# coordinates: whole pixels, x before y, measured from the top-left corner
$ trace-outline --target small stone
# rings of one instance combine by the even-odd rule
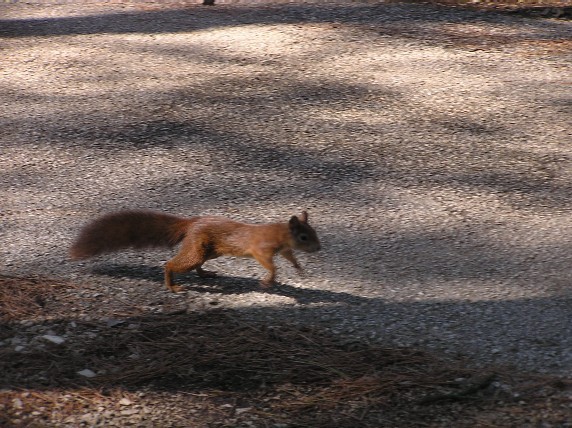
[[[90,413],[87,413],[81,416],[81,421],[83,422],[90,423],[95,419],[94,415]]]
[[[114,327],[125,323],[125,320],[113,319],[111,318],[106,321],[107,327]]]
[[[133,404],[131,400],[125,397],[126,398],[122,398],[119,402],[120,405],[124,406],[128,406]]]
[[[13,407],[17,409],[22,409],[23,407],[23,403],[21,399],[17,398],[16,397],[13,401]]]
[[[96,373],[89,369],[83,369],[85,370],[78,371],[77,374],[84,377],[91,378],[96,376]]]
[[[57,344],[61,344],[65,342],[65,339],[62,337],[54,335],[48,334],[47,335],[43,335],[42,338],[53,343]]]

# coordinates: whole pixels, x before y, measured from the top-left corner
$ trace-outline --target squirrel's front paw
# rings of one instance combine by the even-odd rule
[[[274,281],[273,280],[263,279],[265,280],[261,280],[260,283],[261,287],[266,289],[271,287],[274,283]]]

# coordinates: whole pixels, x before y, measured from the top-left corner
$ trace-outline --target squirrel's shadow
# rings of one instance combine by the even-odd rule
[[[227,295],[260,292],[289,297],[301,304],[318,303],[340,303],[358,305],[369,301],[369,299],[342,292],[298,288],[287,284],[279,283],[267,289],[261,287],[258,279],[245,277],[221,276],[214,278],[202,278],[191,272],[186,274],[178,274],[176,278],[178,284],[184,286],[186,290],[194,292],[213,292]],[[96,266],[89,270],[94,274],[107,276],[115,278],[125,278],[155,281],[163,287],[164,275],[163,269],[157,266],[117,264],[107,264]]]

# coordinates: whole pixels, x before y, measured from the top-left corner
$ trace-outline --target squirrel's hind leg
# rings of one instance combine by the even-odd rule
[[[174,273],[182,273],[194,269],[194,266],[187,267],[183,265],[178,264],[172,260],[170,260],[165,264],[164,268],[165,276],[164,275],[165,281],[165,285],[170,291],[175,292],[179,292],[184,291],[184,287],[177,285],[173,284],[173,279]]]
[[[179,292],[184,290],[183,287],[173,284],[173,273],[182,273],[197,269],[198,276],[211,276],[215,273],[206,271],[201,268],[202,264],[206,261],[206,259],[197,248],[190,248],[187,246],[183,246],[177,255],[170,260],[165,265],[165,285],[171,292]]]

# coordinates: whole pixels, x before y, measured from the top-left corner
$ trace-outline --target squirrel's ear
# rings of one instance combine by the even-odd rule
[[[308,221],[308,215],[307,211],[302,211],[301,216],[299,216],[299,220],[304,223],[307,223]]]
[[[289,224],[291,228],[293,227],[297,227],[299,225],[300,221],[297,216],[292,216],[289,221]]]

